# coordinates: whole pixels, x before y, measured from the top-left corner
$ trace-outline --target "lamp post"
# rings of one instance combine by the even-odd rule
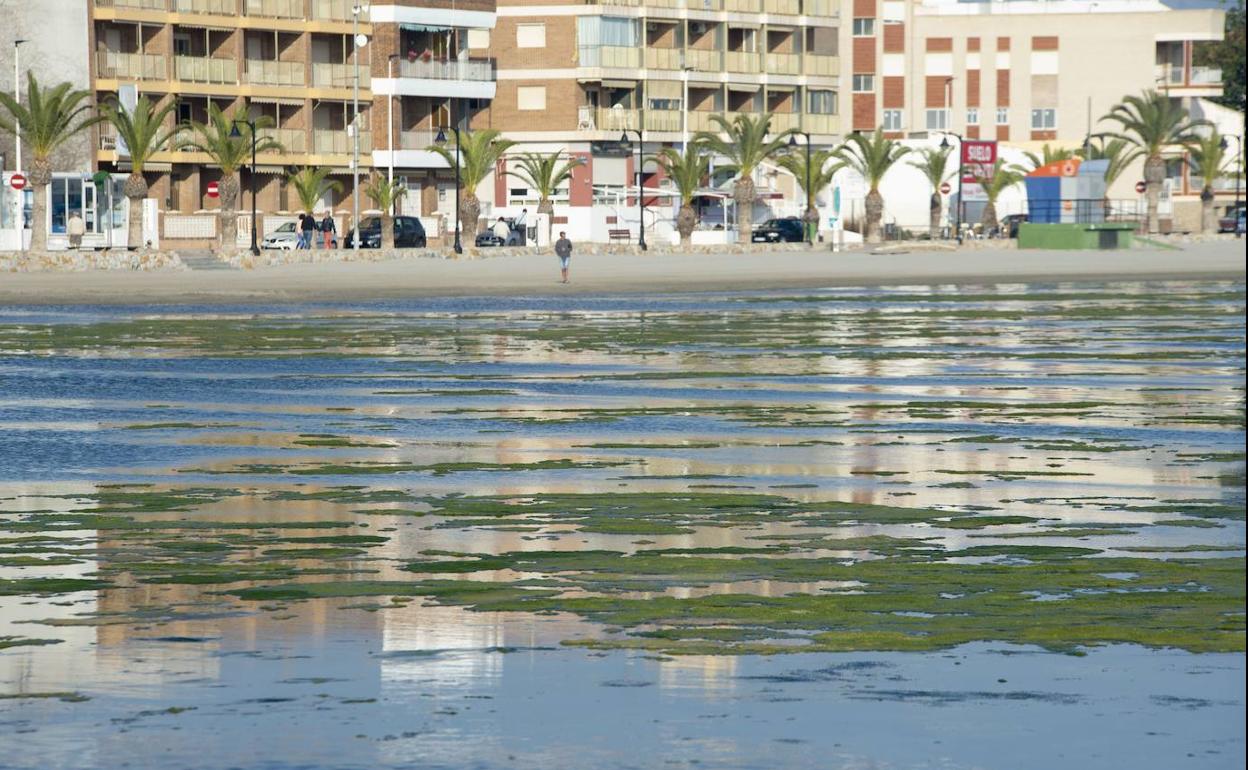
[[[949,150],[952,146],[948,140],[949,135],[955,137],[958,141],[958,162],[957,166],[958,182],[958,200],[955,209],[955,236],[957,244],[962,246],[963,238],[961,229],[963,198],[963,170],[961,160],[961,148],[964,140],[962,136],[953,132],[945,131],[940,146],[941,150]]]
[[[647,251],[647,245],[645,239],[644,212],[644,202],[642,180],[642,167],[644,163],[644,138],[643,129],[623,129],[620,141],[623,144],[631,144],[629,137],[630,133],[637,135],[637,150],[638,158],[635,176],[638,189],[639,234],[638,245],[641,251]]]
[[[1244,169],[1243,160],[1242,139],[1242,135],[1229,135],[1236,139],[1237,149],[1235,171],[1235,198],[1233,211],[1236,217],[1235,232],[1237,238],[1242,238],[1242,234],[1239,229],[1238,224],[1238,217],[1241,204],[1240,185],[1240,179]],[[1220,148],[1225,151],[1228,147],[1227,137],[1225,134],[1220,141]]]
[[[454,165],[455,177],[455,206],[453,251],[458,255],[463,253],[460,231],[460,196],[461,182],[460,159],[460,129],[456,126],[452,126],[452,130],[455,136],[455,161]],[[447,141],[445,128],[440,127],[434,142],[440,146],[445,145]]]
[[[391,93],[387,98],[387,129],[388,151],[388,182],[393,185],[395,156],[394,139],[393,106],[395,96]],[[389,54],[387,61],[387,72],[388,78],[393,85],[394,80],[393,71],[393,64],[396,59],[401,58],[401,54]]]
[[[807,204],[802,214],[804,225],[805,241],[808,246],[813,245],[812,220],[808,217],[813,207],[814,194],[811,188],[811,135],[806,131],[796,130],[791,134],[789,144],[790,148],[796,148],[796,135],[802,135],[805,140],[805,184],[804,189],[807,199]]]
[[[21,99],[20,88],[20,52],[19,47],[28,40],[19,38],[13,41],[14,77],[14,100],[20,103]],[[15,126],[15,162],[14,167],[15,171],[20,173],[22,169],[22,145],[20,123]],[[19,194],[19,201],[23,196]]]
[[[352,136],[353,141],[352,156],[353,189],[352,193],[353,211],[352,248],[357,253],[360,247],[359,206],[359,170],[360,156],[359,129],[359,102],[360,74],[359,63],[360,51],[367,38],[359,33],[359,18],[361,13],[368,10],[368,6],[358,3],[352,6],[353,28],[352,38],[353,48],[353,99]]]
[[[251,199],[251,239],[250,250],[253,256],[260,256],[257,238],[257,217],[256,186],[256,153],[257,147],[256,122],[250,119],[236,119],[232,119],[230,138],[235,139],[241,138],[242,135],[238,127],[240,123],[248,125],[251,144],[251,163],[249,179],[249,184]]]

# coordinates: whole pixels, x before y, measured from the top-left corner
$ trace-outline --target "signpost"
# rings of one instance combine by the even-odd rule
[[[1138,181],[1135,186],[1135,191],[1139,194],[1145,194],[1147,187],[1145,181]]]
[[[951,185],[947,182],[942,182],[940,186],[939,190],[942,195],[948,195],[952,189]]]
[[[19,173],[14,173],[10,178],[10,184],[13,189],[20,191],[26,187],[27,181],[26,177]]]
[[[208,183],[206,190],[207,196],[214,199],[219,197],[219,183],[214,181]]]

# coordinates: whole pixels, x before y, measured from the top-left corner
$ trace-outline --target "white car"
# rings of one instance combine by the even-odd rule
[[[293,250],[297,247],[298,237],[296,230],[297,222],[286,222],[263,238],[262,249]]]

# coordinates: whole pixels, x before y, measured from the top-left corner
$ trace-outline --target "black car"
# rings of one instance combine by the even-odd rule
[[[1000,231],[1003,236],[1009,238],[1017,238],[1019,234],[1020,225],[1028,221],[1028,214],[1011,214],[1003,218],[1000,223]]]
[[[803,222],[798,217],[787,217],[770,219],[755,229],[751,236],[752,243],[802,242],[805,238]]]
[[[395,216],[394,221],[394,239],[396,248],[422,248],[426,246],[426,235],[419,218],[408,216]],[[381,248],[381,217],[369,217],[361,220],[360,233],[360,248]],[[354,243],[354,230],[349,230],[343,244],[349,249]]]

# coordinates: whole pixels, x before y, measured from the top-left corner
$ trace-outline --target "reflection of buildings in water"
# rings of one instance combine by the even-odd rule
[[[659,670],[659,686],[664,691],[695,690],[709,700],[713,700],[718,696],[729,696],[735,691],[739,665],[738,656],[728,655],[712,655],[708,656],[678,656],[661,662]]]

